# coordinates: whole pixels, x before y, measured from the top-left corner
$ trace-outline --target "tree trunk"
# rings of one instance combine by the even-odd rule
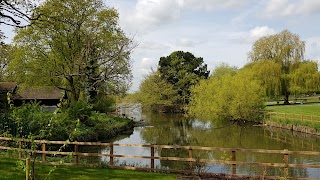
[[[284,103],[285,105],[289,105],[290,104],[289,101],[289,94],[287,92],[284,96]]]

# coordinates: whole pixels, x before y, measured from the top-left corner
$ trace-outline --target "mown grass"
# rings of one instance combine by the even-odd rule
[[[266,110],[273,111],[271,112],[287,113],[287,119],[284,119],[283,114],[279,116],[278,116],[274,114],[272,120],[270,121],[272,121],[284,124],[290,124],[303,126],[307,126],[315,129],[319,132],[320,131],[320,103],[312,103],[310,104],[303,104],[287,105],[267,106]],[[313,115],[313,122],[308,121],[305,120],[306,119],[311,120],[311,115]],[[300,113],[304,117],[303,121],[300,117]],[[267,120],[269,120],[269,116],[268,115]],[[319,122],[314,122],[315,121],[319,121]]]
[[[287,113],[298,114],[302,114],[315,115],[320,116],[320,103],[317,103],[313,104],[306,104],[286,105],[268,106],[267,105],[266,110],[275,111],[273,112]]]
[[[95,168],[77,167],[59,166],[43,165],[38,162],[35,166],[35,179],[66,180],[97,180],[112,179],[117,180],[128,179],[132,180],[155,179],[171,180],[176,179],[176,175],[170,174],[153,173],[132,171],[126,170],[114,170],[103,168]],[[0,156],[0,180],[21,180],[25,179],[25,173],[22,168],[17,165],[18,160],[6,157]]]

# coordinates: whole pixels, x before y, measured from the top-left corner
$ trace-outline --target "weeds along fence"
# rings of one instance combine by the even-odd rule
[[[320,169],[320,163],[311,164],[309,163],[305,164],[298,161],[289,161],[290,157],[295,160],[295,156],[313,156],[317,157],[320,156],[320,152],[310,151],[300,151],[278,150],[254,149],[230,148],[211,147],[189,146],[157,145],[129,144],[118,144],[94,142],[78,142],[58,141],[36,140],[23,139],[0,137],[0,150],[7,151],[13,151],[18,153],[20,158],[29,158],[28,155],[24,157],[23,153],[32,153],[37,154],[41,157],[40,162],[42,163],[56,165],[81,166],[97,166],[97,164],[81,164],[81,157],[105,157],[109,158],[109,167],[115,169],[123,169],[149,171],[168,172],[195,173],[196,168],[205,164],[222,164],[232,166],[231,171],[233,175],[240,177],[244,175],[237,174],[237,166],[244,166],[272,167],[277,167],[283,169],[284,176],[288,175],[288,168],[311,168]],[[115,158],[127,158],[148,159],[150,163],[148,167],[144,168],[140,167],[115,165]],[[256,154],[258,155],[265,154],[269,156],[277,155],[277,159],[276,162],[256,162],[239,160],[238,156],[241,154]],[[145,148],[149,149],[149,155],[143,156],[117,154],[114,150],[115,147],[126,147]],[[168,161],[174,161],[185,162],[189,168],[183,169],[178,169],[174,170],[170,169],[162,169],[155,166],[155,160]],[[196,152],[200,151],[228,152],[230,154],[229,158],[221,159],[217,160],[212,158],[203,159],[197,156]],[[87,153],[78,151],[79,146],[94,146],[103,148],[108,147],[110,152],[104,153]],[[52,155],[72,156],[74,162],[70,163],[52,162],[47,161],[47,156]],[[51,151],[46,148],[50,145],[64,145],[73,146],[73,151]],[[179,155],[170,157],[161,157],[158,152],[166,149],[170,149],[175,151],[179,151]],[[33,143],[38,144],[40,148],[34,149],[25,148],[25,143]]]

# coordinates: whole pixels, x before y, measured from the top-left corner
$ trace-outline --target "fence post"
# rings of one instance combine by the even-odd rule
[[[114,161],[113,155],[114,151],[113,153],[113,143],[110,143],[110,166],[113,166],[113,159]]]
[[[42,163],[45,163],[46,159],[46,153],[45,155],[46,148],[46,144],[44,143],[42,143]]]
[[[79,162],[78,149],[78,144],[75,144],[74,149],[74,159],[76,164],[80,163]]]
[[[289,157],[288,153],[285,153],[284,156],[285,167],[284,170],[284,177],[288,177],[288,169]],[[284,149],[285,152],[289,151],[287,150],[289,149]]]
[[[236,151],[234,150],[232,150],[232,161],[236,161]],[[232,164],[232,174],[236,174],[236,164]]]
[[[23,158],[22,157],[22,143],[23,142],[19,141],[19,151],[18,156],[19,154],[19,159]]]
[[[151,168],[153,172],[154,169],[154,147],[152,146],[150,147],[151,159]]]
[[[192,158],[192,147],[189,147],[188,152],[188,157],[191,158]],[[194,169],[193,168],[193,164],[192,161],[189,161],[190,170]]]
[[[26,172],[26,180],[29,180],[29,173],[30,159],[28,158],[26,158],[26,170],[25,168]]]

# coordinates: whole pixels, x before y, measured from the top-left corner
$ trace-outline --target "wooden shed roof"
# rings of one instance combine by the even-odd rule
[[[0,82],[0,91],[11,91],[15,90],[16,86],[17,88],[17,83],[15,82]]]
[[[28,100],[33,100],[56,99],[61,99],[64,95],[64,91],[52,86],[40,86],[38,87],[30,87],[18,89],[17,93],[13,95],[13,99]]]

